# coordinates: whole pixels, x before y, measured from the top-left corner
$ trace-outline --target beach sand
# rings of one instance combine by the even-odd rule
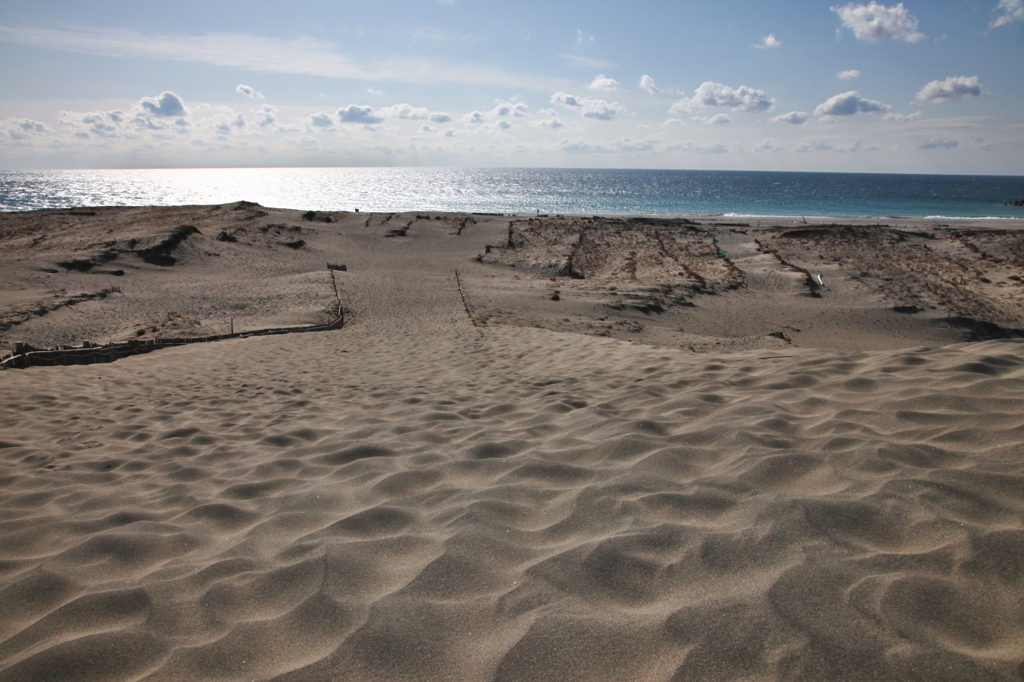
[[[655,219],[419,214],[307,213],[241,205],[58,210],[0,216],[0,347],[76,345],[324,323],[333,314],[335,282],[347,316],[343,330],[196,343],[102,364],[0,371],[0,680],[699,680],[822,679],[1019,680],[1024,672],[1024,340],[1024,232],[1017,221],[939,224],[932,221]]]

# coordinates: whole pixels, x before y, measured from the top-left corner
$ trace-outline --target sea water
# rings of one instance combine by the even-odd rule
[[[1024,208],[1007,204],[1024,198],[1024,176],[931,175],[665,170],[390,168],[242,168],[230,169],[63,170],[30,172],[0,171],[0,211],[92,206],[191,205],[252,201],[272,207],[308,210],[355,210],[382,212],[431,211],[494,213],[536,212],[569,214],[910,217],[1024,218]]]

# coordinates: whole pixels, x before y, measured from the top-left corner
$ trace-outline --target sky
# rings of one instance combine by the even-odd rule
[[[904,3],[740,0],[607,1],[378,0],[374,2],[214,0],[153,3],[134,0],[36,0],[0,5],[0,169],[346,166],[412,166],[658,168],[1024,175],[1024,0],[908,0]]]

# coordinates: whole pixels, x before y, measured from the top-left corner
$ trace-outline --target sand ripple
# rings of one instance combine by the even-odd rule
[[[375,348],[370,331],[286,341],[264,338],[238,343],[262,358],[258,373],[239,362],[233,345],[179,349],[105,366],[41,369],[4,375],[9,426],[0,481],[0,663],[4,680],[53,678],[71,669],[102,679],[354,679],[491,678],[724,679],[738,677],[1014,678],[1024,645],[1024,406],[1024,359],[1016,342],[992,342],[933,350],[845,354],[753,351],[710,357],[589,338],[567,344],[557,332],[506,328],[476,329],[466,324],[449,332],[466,354],[456,358],[431,343]],[[314,371],[293,371],[287,353],[321,357],[339,344],[364,356],[358,365],[342,354]],[[139,372],[154,370],[154,357],[165,379],[157,385],[134,381]]]

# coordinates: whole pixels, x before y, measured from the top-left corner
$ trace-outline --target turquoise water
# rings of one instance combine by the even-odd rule
[[[658,170],[371,168],[269,168],[243,169],[68,170],[33,172],[0,171],[0,211],[10,211],[85,206],[215,204],[246,200],[272,207],[321,210],[404,211],[427,210],[497,213],[530,212],[578,214],[792,216],[925,217],[1024,218],[1024,208],[1005,205],[1024,198],[1024,176],[975,176]]]

